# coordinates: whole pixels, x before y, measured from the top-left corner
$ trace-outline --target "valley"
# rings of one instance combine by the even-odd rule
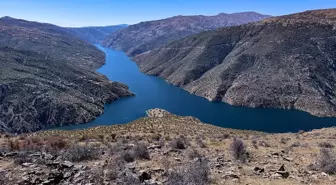
[[[124,52],[114,50],[96,45],[99,49],[105,52],[106,58],[106,64],[99,68],[98,72],[104,75],[111,80],[127,84],[129,88],[136,96],[122,99],[105,106],[105,112],[95,120],[87,124],[71,125],[59,128],[65,130],[73,130],[86,129],[97,126],[116,124],[127,123],[145,116],[145,112],[149,109],[158,108],[164,109],[172,113],[183,116],[192,116],[197,118],[204,122],[224,128],[232,128],[246,130],[255,130],[272,133],[298,132],[300,130],[308,131],[312,129],[331,127],[336,125],[336,118],[322,118],[311,115],[305,112],[294,110],[283,110],[272,108],[252,108],[233,106],[223,102],[211,102],[204,98],[191,94],[187,91],[168,83],[162,79],[142,73],[136,63],[129,58]]]
[[[102,42],[105,38],[111,34],[111,33],[116,32],[129,26],[125,24],[121,25],[110,26],[98,27],[87,27],[67,28],[63,28],[71,34],[76,36],[83,40],[93,44],[98,44]]]
[[[107,1],[91,3],[76,0],[59,2],[53,1],[43,2],[25,1],[15,4],[2,3],[6,10],[12,8],[12,14],[22,17],[21,12],[33,20],[56,22],[64,26],[18,19],[7,16],[0,18],[0,185],[41,185],[71,184],[82,185],[300,185],[304,184],[325,185],[335,185],[336,178],[336,9],[312,10],[285,15],[283,3],[266,7],[251,1],[240,2],[235,6],[244,11],[257,4],[258,10],[271,8],[282,16],[272,16],[251,11],[245,12],[212,14],[216,8],[225,7],[231,11],[236,10],[227,2],[209,3],[178,1],[178,7],[168,4],[174,1],[141,2]],[[187,10],[195,9],[206,14],[189,16]],[[292,0],[287,12],[299,12]],[[299,7],[318,7],[323,8],[305,1]],[[91,26],[77,27],[86,23],[101,24],[110,26]],[[177,10],[167,14],[162,14],[173,7]],[[179,8],[183,9],[183,16],[176,13]],[[30,5],[33,12],[25,12]],[[146,18],[147,11],[153,15]],[[121,24],[130,21],[135,24]],[[140,18],[150,21],[140,22]]]

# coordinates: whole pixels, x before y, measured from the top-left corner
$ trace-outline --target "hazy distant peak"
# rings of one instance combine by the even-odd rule
[[[110,34],[114,32],[118,31],[127,27],[129,26],[126,24],[119,24],[121,25],[105,26],[100,26],[94,27],[96,26],[83,27],[65,28],[70,33],[88,42],[95,44],[99,43],[103,40]]]
[[[3,16],[5,17],[1,17],[0,19],[15,19],[9,16]]]
[[[170,42],[197,33],[204,31],[213,30],[222,27],[229,27],[259,21],[271,16],[248,12],[241,12],[243,13],[231,14],[222,13],[212,16],[197,15],[189,16],[183,16],[181,15],[159,20],[148,21],[133,25],[111,34],[103,41],[103,45],[109,47],[125,51],[131,55],[135,55],[157,48]]]

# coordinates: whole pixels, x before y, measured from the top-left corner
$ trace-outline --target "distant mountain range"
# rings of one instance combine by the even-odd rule
[[[178,16],[160,20],[144,22],[139,23],[118,31],[111,34],[102,42],[103,46],[125,51],[128,55],[132,56],[149,51],[169,43],[169,42],[204,31],[213,30],[217,28],[233,26],[254,22],[270,17],[270,16],[252,12],[244,12],[240,13],[226,14],[222,13],[215,16],[204,16],[200,15],[196,16]]]
[[[20,133],[34,131],[53,126],[72,124],[85,123],[91,121],[99,115],[103,113],[104,108],[104,104],[115,100],[121,97],[133,95],[128,90],[128,86],[110,81],[105,77],[93,71],[105,63],[105,54],[90,44],[79,39],[71,34],[63,28],[49,24],[45,24],[16,19],[8,17],[0,18],[0,128],[0,132]]]
[[[160,48],[154,48],[139,44],[141,48],[133,49],[123,44],[123,35],[127,35],[125,31],[136,28],[131,26],[125,30],[117,32],[109,37],[112,42],[105,45],[128,51],[132,55],[149,50],[151,51],[133,57],[142,71],[150,75],[160,76],[173,84],[183,88],[192,93],[206,98],[210,100],[217,100],[240,106],[257,107],[293,108],[305,111],[317,116],[336,117],[336,9],[323,10],[309,11],[291,15],[270,18],[263,21],[200,33],[171,43]],[[120,38],[111,39],[119,34]],[[150,39],[152,35],[145,31]],[[124,38],[131,43],[128,38]]]
[[[129,25],[123,24],[121,25],[110,26],[98,27],[89,27],[71,28],[67,28],[70,33],[80,38],[81,39],[94,44],[98,44],[102,42],[108,35],[122,29],[127,27]]]

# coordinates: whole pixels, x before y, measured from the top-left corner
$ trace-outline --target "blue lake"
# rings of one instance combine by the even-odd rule
[[[322,118],[316,117],[302,111],[290,110],[237,107],[221,102],[210,102],[203,98],[193,95],[188,92],[167,83],[163,80],[157,77],[149,76],[141,73],[136,64],[123,52],[101,47],[98,44],[97,47],[106,53],[106,64],[97,71],[107,76],[111,81],[118,81],[128,85],[130,89],[136,96],[122,99],[105,106],[105,113],[94,121],[87,124],[76,125],[61,127],[61,129],[80,129],[94,126],[126,123],[145,116],[145,111],[152,108],[161,108],[178,115],[187,116],[193,116],[207,123],[223,127],[231,128],[256,130],[268,132],[295,132],[299,130],[309,130],[318,128],[336,126],[336,118]]]

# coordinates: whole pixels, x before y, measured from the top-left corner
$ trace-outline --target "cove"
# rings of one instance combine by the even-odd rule
[[[237,107],[221,102],[210,102],[204,98],[193,95],[182,89],[169,84],[162,79],[153,76],[149,76],[141,72],[136,64],[123,52],[114,50],[95,45],[100,49],[106,53],[106,64],[97,71],[107,76],[110,80],[120,82],[128,85],[130,89],[137,96],[121,99],[105,106],[105,113],[92,122],[87,124],[74,125],[57,128],[68,130],[89,128],[94,126],[126,123],[145,116],[145,111],[152,108],[161,108],[178,115],[185,116],[192,116],[197,118],[204,122],[218,126],[228,128],[255,130],[267,132],[274,132],[278,133],[285,132],[296,132],[300,130],[308,130],[326,127],[336,126],[336,118],[321,118],[313,116],[305,112],[294,110],[288,110],[265,108],[255,108]]]

